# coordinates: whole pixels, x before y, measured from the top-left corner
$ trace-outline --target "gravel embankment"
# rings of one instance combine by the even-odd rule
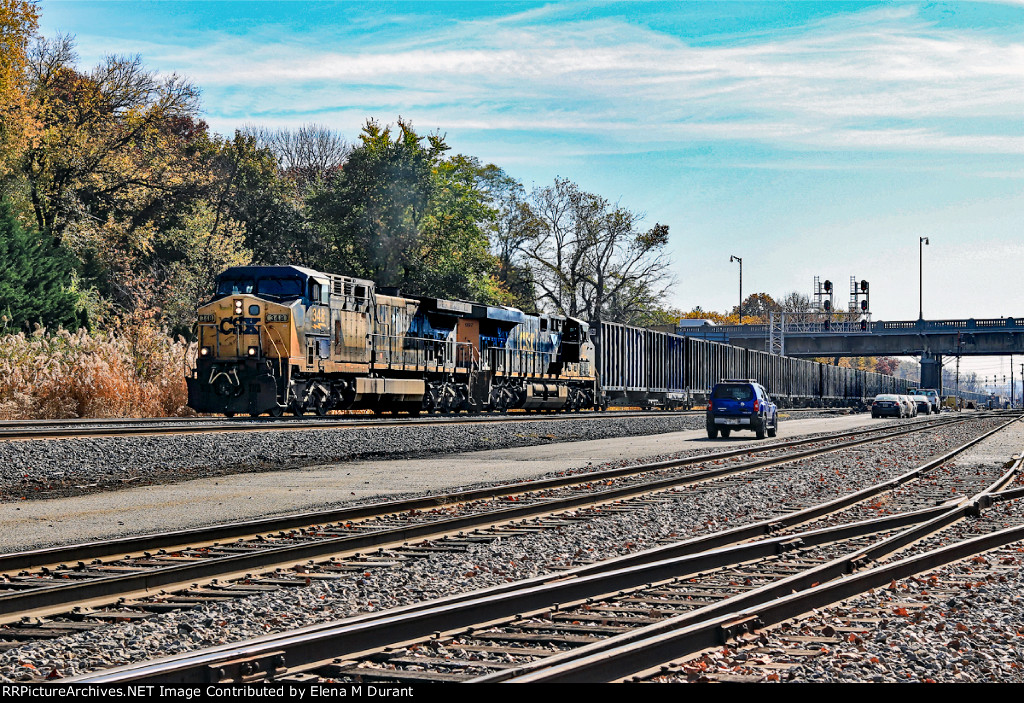
[[[936,432],[911,435],[880,446],[841,451],[793,468],[782,483],[774,473],[751,475],[749,482],[722,481],[719,488],[705,486],[681,493],[676,500],[632,512],[610,514],[555,531],[546,531],[479,545],[463,553],[437,553],[394,570],[380,569],[329,582],[319,581],[304,589],[278,591],[230,603],[208,604],[189,611],[164,614],[145,621],[112,626],[47,642],[32,643],[0,654],[0,679],[15,680],[53,670],[66,675],[237,640],[309,624],[370,612],[546,573],[575,564],[643,550],[666,540],[736,526],[770,516],[776,506],[818,503],[867,484],[902,473],[976,434],[970,424]],[[1012,441],[993,450],[979,450],[980,462],[1001,455],[1000,463],[1019,449],[1024,436],[1018,428]],[[1024,620],[1024,606],[1019,605],[1018,616]]]
[[[668,415],[664,417],[596,418],[505,423],[454,423],[447,425],[252,432],[0,442],[0,502],[83,494],[151,483],[158,484],[238,473],[285,470],[328,463],[380,458],[412,458],[493,449],[621,437],[650,435],[703,428],[704,418],[699,415]]]

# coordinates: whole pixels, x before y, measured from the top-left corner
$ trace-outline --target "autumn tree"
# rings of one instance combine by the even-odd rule
[[[39,134],[20,161],[21,188],[39,230],[76,254],[82,285],[110,303],[119,314],[142,315],[182,330],[197,301],[197,290],[210,288],[214,275],[228,265],[250,261],[254,242],[281,245],[283,232],[293,232],[293,210],[282,191],[276,162],[270,151],[256,149],[249,139],[224,140],[210,135],[207,125],[199,118],[198,89],[176,75],[161,77],[144,67],[140,56],[110,56],[89,72],[78,70],[73,42],[67,37],[38,40],[28,54],[29,95],[39,123]]]
[[[537,313],[536,290],[532,272],[519,251],[526,243],[537,238],[542,225],[531,206],[524,188],[521,183],[492,164],[483,171],[484,187],[489,197],[494,216],[490,223],[489,234],[492,250],[497,258],[497,279],[507,298],[508,303],[530,313]]]
[[[76,70],[74,45],[69,37],[39,40],[29,54],[30,94],[40,122],[41,136],[27,152],[22,166],[38,228],[58,241],[96,231],[111,219],[142,247],[151,222],[162,215],[175,212],[182,196],[188,199],[198,177],[194,156],[206,146],[206,126],[198,121],[198,90],[176,74],[161,78],[144,68],[140,56],[111,56],[87,74]]]
[[[238,131],[232,140],[217,140],[216,148],[206,166],[211,171],[209,193],[206,200],[215,217],[212,222],[213,234],[221,227],[238,226],[244,235],[244,249],[251,252],[251,263],[265,265],[290,264],[315,267],[324,253],[324,246],[314,235],[303,212],[304,204],[280,168],[275,153],[249,133]]]
[[[768,322],[772,312],[781,312],[781,307],[768,293],[752,293],[743,301],[742,310],[744,324],[764,324]],[[739,319],[740,307],[733,307],[731,315]]]
[[[738,324],[738,317],[732,318],[724,314],[710,310],[704,310],[699,304],[689,311],[681,315],[679,319],[705,319],[713,322],[718,325]]]
[[[28,64],[28,48],[38,29],[38,16],[37,5],[34,0],[0,0],[0,185],[8,179],[33,133],[34,121],[27,95],[29,83],[27,70]]]
[[[667,285],[669,261],[663,250],[668,243],[668,226],[659,224],[647,230],[639,228],[641,217],[636,213],[614,205],[600,196],[582,191],[576,184],[564,179],[557,179],[554,185],[538,189],[531,195],[530,202],[535,229],[518,244],[518,253],[531,269],[541,306],[568,316],[586,319],[597,324],[606,319],[629,323],[638,321],[660,302]]]
[[[875,372],[888,375],[894,375],[898,368],[900,363],[898,358],[893,357],[877,357],[875,360]]]
[[[497,260],[490,250],[487,229],[495,214],[484,186],[488,169],[474,157],[456,155],[437,162],[432,175],[434,182],[429,210],[422,227],[418,257],[409,270],[408,281],[413,288],[431,295],[455,297],[497,303],[503,297],[496,278]]]
[[[197,201],[192,210],[180,219],[180,225],[161,231],[157,236],[157,243],[162,255],[155,259],[151,269],[157,289],[153,299],[160,305],[160,320],[172,333],[188,336],[195,322],[196,309],[203,302],[209,299],[216,276],[229,266],[249,264],[252,254],[246,247],[245,224],[217,211],[209,202]]]
[[[269,149],[274,155],[284,176],[291,179],[302,188],[317,188],[322,184],[328,184],[341,170],[354,147],[339,133],[322,125],[311,123],[294,129],[281,129],[273,130],[261,127],[248,127],[241,131],[247,136],[253,137],[259,147]]]

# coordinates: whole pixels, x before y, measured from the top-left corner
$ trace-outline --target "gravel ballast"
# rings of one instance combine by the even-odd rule
[[[48,642],[35,642],[0,655],[0,678],[16,680],[52,670],[65,675],[153,657],[395,606],[533,576],[575,564],[642,550],[665,540],[751,522],[771,514],[779,504],[818,502],[887,476],[895,476],[923,462],[922,457],[934,455],[967,439],[969,428],[957,427],[925,435],[911,435],[880,447],[838,453],[800,464],[782,485],[771,475],[721,489],[713,500],[689,498],[684,493],[676,500],[633,512],[611,514],[557,531],[546,531],[479,545],[463,554],[440,553],[408,563],[401,570],[377,570],[330,582],[319,582],[303,589],[277,591],[260,596],[157,616],[145,621],[107,627]],[[1010,437],[987,440],[978,451],[979,461],[1004,460],[1021,448],[1024,438],[1018,423]],[[1012,604],[1019,619],[1024,620],[1024,606],[1019,602]],[[994,450],[989,442],[1003,442]]]
[[[147,483],[167,483],[213,476],[292,469],[328,463],[377,458],[415,458],[493,449],[619,437],[652,435],[703,428],[703,416],[667,414],[663,417],[596,417],[519,422],[455,423],[442,425],[247,432],[0,442],[0,502],[85,494]]]

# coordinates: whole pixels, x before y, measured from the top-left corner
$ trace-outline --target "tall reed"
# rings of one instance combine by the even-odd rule
[[[195,353],[182,338],[172,339],[151,324],[129,327],[125,326],[93,334],[83,329],[74,333],[63,330],[54,331],[38,328],[30,334],[22,333],[0,335],[0,419],[44,419],[173,416],[190,415],[184,378],[185,366]]]

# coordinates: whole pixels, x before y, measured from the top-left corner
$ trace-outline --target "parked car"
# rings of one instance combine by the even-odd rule
[[[898,396],[905,409],[905,417],[915,417],[917,414],[917,406],[907,394],[901,394]]]
[[[905,407],[898,395],[890,394],[879,394],[875,398],[871,406],[871,410],[872,418],[876,418],[889,416],[894,417],[901,418],[905,417],[906,412]]]
[[[929,416],[932,412],[932,406],[931,401],[927,396],[918,394],[913,394],[909,396],[916,405],[918,413],[923,413]]]
[[[767,436],[777,436],[778,426],[778,412],[776,404],[772,401],[764,387],[752,379],[726,379],[715,384],[708,402],[706,417],[707,436],[711,439],[715,439],[720,431],[723,438],[728,438],[733,430],[753,430],[759,440]]]
[[[931,406],[931,412],[936,413],[940,413],[941,403],[941,399],[936,389],[910,388],[909,393],[916,395],[923,395],[929,398]]]

